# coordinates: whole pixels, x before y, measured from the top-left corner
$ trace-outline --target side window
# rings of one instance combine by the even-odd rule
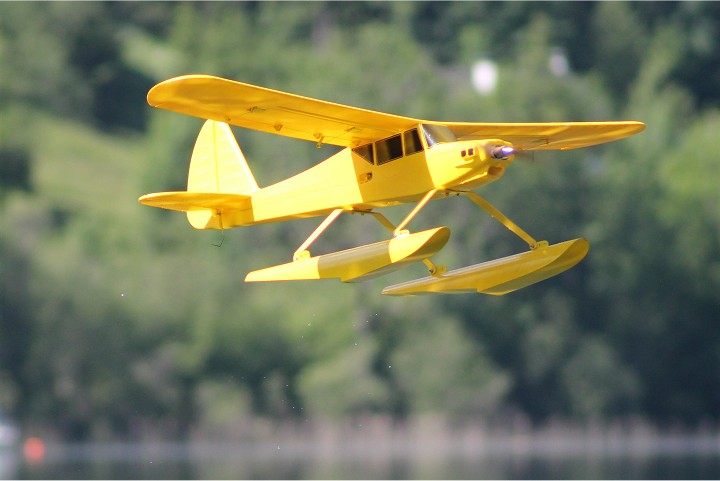
[[[400,134],[399,134],[377,142],[376,143],[376,152],[378,165],[381,165],[395,159],[402,157],[403,153],[402,146],[402,140]]]
[[[404,137],[405,155],[408,155],[419,152],[423,149],[417,129],[413,129],[403,133]]]
[[[353,147],[352,151],[363,158],[371,164],[374,164],[373,146],[372,144],[369,144],[354,148]]]

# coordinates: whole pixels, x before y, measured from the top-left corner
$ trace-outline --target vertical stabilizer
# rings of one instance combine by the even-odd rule
[[[188,178],[187,191],[201,193],[217,193],[240,194],[248,195],[257,190],[258,186],[242,152],[228,124],[207,119],[199,134],[192,155]],[[199,229],[222,228],[221,216],[210,210],[187,211],[188,219],[192,226]]]

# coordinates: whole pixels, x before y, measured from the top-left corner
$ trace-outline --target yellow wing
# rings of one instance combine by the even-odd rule
[[[351,107],[220,78],[202,75],[190,75],[170,79],[153,87],[148,94],[148,103],[153,106],[202,118],[219,121],[246,128],[310,141],[347,147],[362,145],[387,137],[416,126],[419,120]]]
[[[644,129],[642,122],[568,122],[546,123],[472,123],[428,121],[378,112],[301,96],[207,75],[188,75],[167,80],[153,87],[148,94],[148,103],[153,106],[206,119],[211,119],[250,129],[326,144],[353,147],[370,143],[407,130],[422,123],[448,126],[460,140],[479,139],[501,139],[510,142],[519,150],[562,150],[582,147],[612,141],[632,135]]]
[[[645,126],[642,122],[632,121],[611,121],[607,122],[556,122],[534,123],[445,123],[455,134],[460,140],[481,139],[501,139],[511,143],[517,150],[566,150],[590,146],[620,139],[636,134],[644,130]]]

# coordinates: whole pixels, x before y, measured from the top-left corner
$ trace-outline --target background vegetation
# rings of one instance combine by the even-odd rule
[[[544,423],[558,419],[579,423],[641,420],[661,426],[696,426],[720,421],[720,107],[720,4],[715,2],[525,2],[104,3],[0,3],[0,409],[19,420],[27,431],[75,440],[141,437],[239,436],[247,426],[270,422],[344,422],[380,415],[401,422],[430,417],[452,423]],[[246,271],[284,261],[316,226],[317,219],[219,233],[194,231],[181,215],[138,206],[136,198],[143,193],[184,187],[188,157],[201,120],[148,108],[144,96],[153,83],[184,73],[206,73],[377,110],[440,120],[521,121],[636,119],[648,124],[640,136],[601,147],[542,155],[514,164],[503,180],[482,193],[535,236],[557,242],[585,235],[593,246],[586,261],[561,276],[502,298],[475,295],[389,299],[378,295],[383,285],[424,275],[421,267],[357,286],[332,282],[244,285]],[[449,200],[432,204],[413,228],[448,225],[454,235],[439,260],[452,268],[521,251],[523,244],[467,201]],[[236,134],[262,186],[306,168],[330,152],[302,142],[239,130]],[[387,235],[370,219],[342,219],[317,243],[319,253],[372,241]],[[497,89],[483,96],[472,89],[470,70],[481,59],[493,60],[499,70]],[[568,69],[550,69],[550,58],[567,60]],[[398,221],[407,208],[388,213]]]

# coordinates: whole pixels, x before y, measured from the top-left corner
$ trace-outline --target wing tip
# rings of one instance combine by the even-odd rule
[[[162,81],[156,84],[148,91],[147,97],[147,102],[150,106],[155,107],[162,108],[162,105],[175,95],[178,87],[181,87],[188,83],[193,83],[197,82],[222,80],[223,81],[230,81],[230,80],[206,74],[187,74],[170,78]]]
[[[647,125],[643,122],[639,121],[630,121],[630,122],[635,128],[633,132],[634,133],[639,133],[645,130]]]

